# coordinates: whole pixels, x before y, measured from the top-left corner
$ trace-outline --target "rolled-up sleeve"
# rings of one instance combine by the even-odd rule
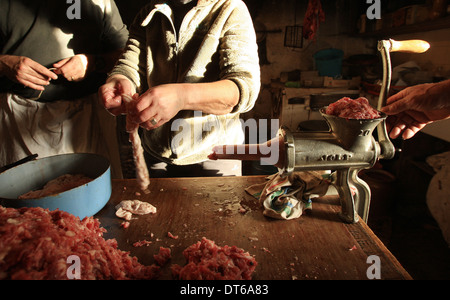
[[[242,1],[233,10],[226,22],[224,29],[226,30],[220,44],[221,79],[228,79],[234,82],[238,86],[240,93],[240,100],[233,110],[233,112],[244,113],[250,111],[253,107],[258,97],[260,90],[260,69],[256,36],[252,20],[247,8]]]
[[[135,18],[129,29],[129,36],[123,53],[113,70],[108,74],[111,76],[118,74],[125,76],[133,83],[138,91],[143,91],[146,87],[145,73],[146,67],[146,59],[145,28],[141,26],[143,17],[146,13],[144,8]]]

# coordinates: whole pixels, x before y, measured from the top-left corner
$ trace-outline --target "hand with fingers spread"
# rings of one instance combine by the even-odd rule
[[[116,116],[127,113],[126,104],[122,97],[123,94],[130,95],[135,95],[135,88],[132,82],[124,76],[120,75],[115,75],[110,77],[104,85],[100,87],[98,92],[100,100],[102,104],[111,114]]]
[[[450,118],[450,79],[439,83],[431,84],[423,84],[414,86],[407,88],[388,99],[386,106],[382,108],[382,112],[386,113],[389,117],[387,120],[387,128],[390,133],[390,137],[394,139],[401,136],[404,139],[412,138],[416,133],[424,128],[428,124],[433,122]]]
[[[27,57],[22,56],[6,55],[0,55],[0,76],[4,76],[27,87],[31,88],[36,90],[43,91],[49,83],[51,79],[55,80],[59,77],[56,74],[37,62]]]

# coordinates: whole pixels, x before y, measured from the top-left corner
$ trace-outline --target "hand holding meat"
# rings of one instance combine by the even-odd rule
[[[166,84],[149,89],[135,101],[128,111],[130,117],[133,122],[138,124],[146,130],[150,130],[158,127],[175,117],[180,110],[184,108],[184,91],[183,84]]]
[[[116,75],[109,78],[105,84],[99,88],[99,98],[103,106],[113,115],[117,116],[121,114],[126,114],[127,112],[126,104],[122,97],[123,94],[128,95],[135,95],[135,89],[130,81],[124,76],[120,75]]]
[[[410,87],[389,98],[386,105],[382,110],[385,113],[390,116],[387,121],[388,132],[390,130],[390,137],[394,139],[401,136],[404,139],[412,138],[416,133],[424,128],[428,124],[433,122],[450,118],[450,80],[435,84],[424,84]]]
[[[236,84],[230,80],[219,80],[219,81],[204,83],[176,83],[160,85],[149,89],[143,94],[133,103],[133,107],[129,107],[128,111],[133,122],[138,124],[145,129],[150,130],[160,126],[172,119],[182,110],[202,111],[207,114],[223,115],[231,112],[234,107],[238,104],[239,96],[239,90]]]
[[[52,79],[56,80],[58,77],[56,74],[37,62],[27,57],[22,56],[6,55],[0,55],[0,76],[5,76],[12,80],[32,89],[43,91],[50,81]]]

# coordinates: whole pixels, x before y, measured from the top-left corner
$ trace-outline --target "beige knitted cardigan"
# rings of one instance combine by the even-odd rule
[[[143,93],[150,87],[162,84],[186,82],[190,83],[211,82],[223,79],[229,79],[236,83],[240,91],[240,101],[230,114],[217,116],[193,111],[182,111],[170,121],[157,129],[143,132],[142,140],[146,151],[161,160],[175,164],[189,164],[205,161],[213,146],[219,144],[235,144],[242,143],[244,139],[243,128],[239,115],[252,109],[258,96],[260,87],[260,71],[255,32],[251,18],[247,8],[241,0],[199,0],[196,6],[186,14],[178,34],[175,30],[172,19],[172,9],[163,1],[153,0],[141,10],[130,27],[130,35],[124,54],[110,75],[119,74],[127,76],[135,85],[138,92]]]

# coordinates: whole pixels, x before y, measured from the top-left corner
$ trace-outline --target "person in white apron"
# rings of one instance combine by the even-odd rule
[[[79,7],[73,7],[65,1],[51,0],[28,1],[24,0],[0,0],[0,160],[0,167],[12,163],[32,154],[38,154],[38,158],[67,153],[95,153],[103,155],[110,160],[113,179],[122,177],[115,119],[98,103],[97,90],[106,78],[106,72],[112,68],[128,37],[128,31],[113,0],[82,1]],[[69,11],[76,16],[78,12],[79,18],[73,17]]]

